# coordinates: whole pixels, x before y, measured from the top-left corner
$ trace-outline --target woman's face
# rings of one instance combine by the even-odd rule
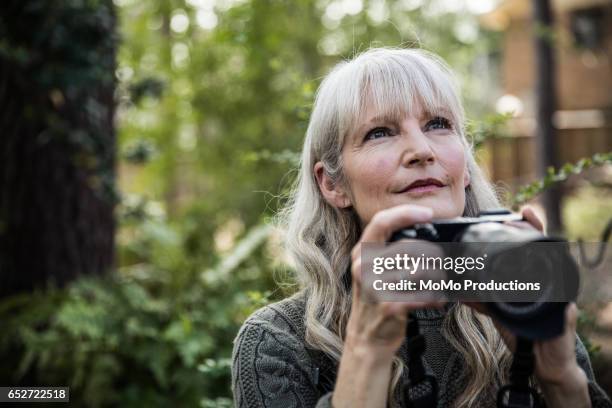
[[[449,114],[435,115],[424,112],[417,103],[412,115],[404,117],[398,122],[388,118],[382,118],[369,107],[363,122],[357,124],[356,130],[346,138],[343,148],[343,170],[348,183],[350,202],[365,226],[379,210],[407,203],[421,205],[433,209],[434,218],[449,218],[459,216],[463,213],[465,201],[465,187],[469,184],[464,147]]]

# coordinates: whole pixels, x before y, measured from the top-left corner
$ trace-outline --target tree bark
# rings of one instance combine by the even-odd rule
[[[539,178],[546,177],[548,167],[558,167],[558,161],[556,133],[553,123],[552,118],[556,108],[556,96],[555,87],[556,73],[553,43],[553,16],[549,0],[532,0],[534,13],[534,30],[536,69],[536,91],[537,109],[536,120],[537,126],[536,135],[537,157],[537,169]],[[550,234],[557,234],[562,232],[561,203],[562,195],[560,186],[554,185],[543,192],[542,197],[542,202],[547,218],[547,229]]]
[[[114,88],[116,38],[115,31],[116,20],[112,0],[76,2],[22,0],[8,0],[0,5],[0,36],[4,41],[0,56],[0,297],[51,285],[61,287],[82,274],[103,274],[113,266],[115,222],[113,214],[116,197],[114,190],[115,169]]]

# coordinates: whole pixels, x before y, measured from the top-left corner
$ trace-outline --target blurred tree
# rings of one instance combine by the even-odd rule
[[[556,95],[555,86],[556,70],[553,39],[552,35],[554,24],[554,18],[551,5],[549,0],[532,0],[535,27],[534,32],[536,70],[536,81],[537,113],[536,120],[537,126],[536,133],[537,163],[538,178],[544,178],[548,173],[550,168],[559,166],[557,147],[558,141],[553,123],[553,115],[556,109]],[[549,233],[558,234],[562,232],[563,228],[561,216],[561,208],[562,192],[560,186],[553,185],[542,193],[542,201],[547,217],[547,228]]]
[[[81,274],[100,274],[112,267],[115,225],[113,211],[115,201],[114,178],[115,133],[113,128],[115,51],[116,45],[114,8],[111,0],[79,1],[13,0],[2,2],[0,14],[0,126],[2,133],[0,140],[0,296],[49,285],[62,286]]]

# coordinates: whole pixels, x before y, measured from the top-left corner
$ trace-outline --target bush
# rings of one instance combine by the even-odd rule
[[[270,270],[266,268],[265,255],[260,245],[252,245],[248,258],[240,262],[240,270],[222,271],[213,267],[203,271],[185,252],[188,228],[175,228],[162,221],[147,220],[132,227],[133,239],[120,250],[126,258],[136,262],[103,278],[82,278],[63,290],[54,289],[6,299],[0,305],[0,319],[3,323],[0,335],[0,352],[5,358],[0,368],[0,384],[29,385],[35,384],[70,386],[72,404],[92,407],[121,406],[231,406],[230,375],[230,359],[233,340],[242,322],[255,309],[272,300],[268,288],[273,287]]]

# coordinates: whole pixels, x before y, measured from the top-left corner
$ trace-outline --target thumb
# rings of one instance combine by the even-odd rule
[[[578,309],[575,303],[576,302],[572,302],[567,305],[565,317],[566,325],[567,330],[575,331],[577,326],[578,313]]]

